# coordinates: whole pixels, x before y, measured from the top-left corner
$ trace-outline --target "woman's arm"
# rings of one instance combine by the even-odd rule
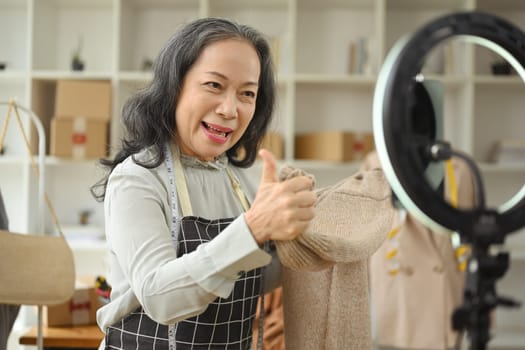
[[[121,172],[116,168],[108,184],[106,199],[106,226],[108,242],[111,251],[115,256],[125,277],[125,281],[110,281],[119,292],[119,284],[128,284],[147,314],[158,323],[172,323],[200,313],[217,297],[227,297],[231,292],[239,273],[269,264],[270,256],[261,249],[254,240],[242,215],[235,220],[217,237],[208,243],[202,244],[193,252],[177,258],[170,230],[171,217],[167,217],[171,210],[166,208],[168,195],[163,185],[149,170],[142,168],[141,173]]]

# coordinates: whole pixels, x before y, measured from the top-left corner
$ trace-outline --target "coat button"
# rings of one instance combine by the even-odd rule
[[[433,271],[437,273],[441,273],[439,274],[443,273],[444,270],[442,266],[436,265],[438,266],[434,266],[433,269]]]

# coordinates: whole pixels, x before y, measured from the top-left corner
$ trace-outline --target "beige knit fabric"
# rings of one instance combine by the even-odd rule
[[[317,191],[316,215],[304,234],[291,242],[276,242],[277,252],[283,266],[283,298],[286,348],[290,350],[334,350],[371,349],[368,267],[368,259],[383,242],[391,227],[395,213],[391,204],[391,193],[390,188],[381,170],[376,169],[368,171],[356,173],[337,184]],[[302,172],[285,166],[280,173],[281,180],[296,176]]]

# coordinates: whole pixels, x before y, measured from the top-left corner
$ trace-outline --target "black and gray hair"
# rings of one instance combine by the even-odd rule
[[[254,163],[257,153],[257,149],[271,122],[275,100],[275,78],[270,49],[267,41],[261,33],[253,28],[224,18],[203,18],[188,23],[168,40],[156,59],[153,79],[149,85],[128,99],[123,108],[122,121],[125,128],[125,135],[121,142],[121,147],[114,159],[101,159],[100,163],[109,169],[109,173],[90,189],[96,199],[103,200],[109,175],[116,166],[129,156],[135,154],[145,148],[151,148],[156,157],[146,163],[135,162],[145,167],[152,168],[159,166],[166,158],[164,144],[172,141],[176,132],[175,112],[185,76],[196,61],[204,48],[218,41],[235,38],[251,43],[257,52],[260,62],[260,71],[259,84],[254,115],[244,134],[236,144],[226,152],[231,164],[241,167],[248,167]],[[238,152],[243,148],[245,152]]]

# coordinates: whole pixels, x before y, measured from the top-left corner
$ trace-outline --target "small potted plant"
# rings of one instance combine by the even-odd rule
[[[85,65],[83,59],[82,61],[81,54],[82,47],[83,41],[81,36],[79,40],[77,48],[73,53],[72,55],[71,66],[72,70],[76,71],[80,71],[84,70]]]

